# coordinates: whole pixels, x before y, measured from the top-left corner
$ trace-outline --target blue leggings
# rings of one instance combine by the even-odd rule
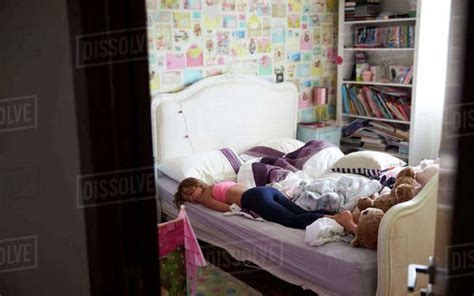
[[[266,220],[278,223],[288,227],[304,229],[318,219],[327,215],[332,215],[333,213],[325,210],[307,211],[301,208],[289,200],[285,195],[275,188],[269,187],[255,187],[244,192],[241,199],[241,204],[243,209],[251,210],[259,215]]]

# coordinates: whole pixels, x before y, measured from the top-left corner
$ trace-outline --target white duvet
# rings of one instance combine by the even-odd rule
[[[357,206],[358,200],[362,197],[368,197],[378,192],[382,189],[382,185],[377,180],[371,180],[364,176],[338,173],[333,173],[324,177],[309,181],[301,181],[297,188],[292,189],[292,194],[291,199],[299,206],[309,211],[319,210],[322,209],[337,212],[345,210],[352,210]]]

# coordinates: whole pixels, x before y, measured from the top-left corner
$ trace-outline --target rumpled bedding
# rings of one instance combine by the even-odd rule
[[[265,154],[264,150],[258,148],[260,158],[256,158],[248,161],[241,166],[238,175],[238,183],[248,188],[259,186],[271,186],[281,191],[291,200],[304,209],[310,211],[323,209],[335,212],[346,210],[353,210],[361,197],[370,196],[379,192],[383,187],[379,181],[370,179],[365,176],[330,172],[330,168],[343,154],[335,145],[324,141],[310,141],[300,148],[286,155]],[[306,229],[306,241],[311,245],[320,245],[332,241],[351,241],[340,225],[332,219],[326,218],[332,221],[318,219]],[[251,219],[253,218],[243,214],[238,214]]]
[[[334,220],[329,218],[324,217],[317,220],[310,225],[306,227],[305,238],[305,242],[311,246],[320,246],[326,243],[330,242],[339,241],[350,242],[354,237],[354,236],[346,232],[343,227]]]
[[[362,197],[371,196],[381,190],[382,186],[378,181],[369,179],[363,176],[346,174],[331,174],[330,176],[312,181],[302,181],[296,189],[290,188],[282,189],[287,192],[293,192],[292,201],[302,208],[309,211],[319,210],[323,209],[335,212],[339,212],[345,210],[352,210],[357,206],[358,200]]]
[[[261,157],[250,160],[246,162],[240,167],[237,179],[239,184],[245,187],[250,188],[257,186],[265,186],[276,182],[280,182],[289,178],[294,178],[294,174],[299,178],[317,178],[333,165],[336,161],[344,155],[337,146],[329,142],[323,141],[310,141],[302,147],[292,152],[285,155],[277,155],[273,153],[265,155],[265,150],[261,149],[258,150]]]

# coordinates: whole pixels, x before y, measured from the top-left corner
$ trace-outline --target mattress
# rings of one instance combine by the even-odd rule
[[[311,247],[304,242],[304,230],[289,228],[276,223],[255,221],[238,216],[225,216],[221,213],[201,206],[187,203],[186,210],[198,238],[202,240],[225,249],[238,260],[253,262],[269,272],[290,283],[312,290],[321,295],[375,295],[377,282],[377,255],[376,251],[360,248],[352,248],[349,243],[339,242],[333,242],[317,247]],[[157,178],[158,188],[163,214],[171,218],[177,217],[178,212],[173,202],[173,195],[176,191],[178,182],[165,176]]]

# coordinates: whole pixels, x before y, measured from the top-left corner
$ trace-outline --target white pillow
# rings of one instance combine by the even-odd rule
[[[213,184],[217,182],[229,180],[236,180],[237,175],[235,167],[240,168],[242,162],[235,152],[231,149],[225,149],[228,156],[232,159],[233,165],[221,150],[217,150],[205,153],[175,158],[163,162],[158,165],[158,169],[168,176],[179,182],[188,177],[195,177],[209,184]]]
[[[237,183],[242,186],[248,189],[248,188],[252,188],[256,186],[255,182],[252,168],[252,164],[261,160],[261,156],[260,158],[255,158],[244,162],[240,168],[240,169],[237,175]]]
[[[343,157],[344,157],[344,153],[337,147],[330,147],[324,149],[317,153],[307,160],[303,166],[303,170],[307,176],[314,179],[319,178],[329,170],[330,170],[337,161]]]
[[[264,141],[258,144],[257,146],[262,146],[269,147],[282,152],[286,154],[294,151],[300,148],[305,145],[305,143],[296,139],[288,138],[276,138],[278,139],[273,139]]]
[[[354,152],[347,155],[338,160],[333,166],[332,169],[335,172],[348,173],[359,174],[369,176],[375,176],[379,175],[382,171],[391,167],[402,166],[406,165],[405,162],[387,153],[374,151],[357,151],[359,152]]]
[[[245,151],[238,156],[245,162],[257,158],[272,156],[275,157],[281,157],[302,147],[305,143],[295,139],[289,138],[280,138],[264,141],[253,147]]]

